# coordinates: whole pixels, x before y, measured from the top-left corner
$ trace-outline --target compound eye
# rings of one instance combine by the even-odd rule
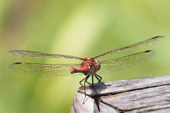
[[[90,58],[90,60],[94,61],[94,58]]]
[[[83,62],[79,65],[83,66],[84,64],[84,62]]]
[[[93,65],[93,63],[91,62],[89,62],[89,65]]]

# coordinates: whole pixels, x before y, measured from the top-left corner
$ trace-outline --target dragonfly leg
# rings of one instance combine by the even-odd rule
[[[85,82],[88,83],[90,86],[91,84],[91,83],[87,81]]]
[[[92,87],[94,83],[93,76],[92,74],[92,76]]]
[[[84,79],[85,79],[84,82],[84,87],[86,82],[87,83],[92,84],[87,81],[90,76],[91,75],[87,75]]]
[[[87,81],[85,82],[88,83],[90,86],[91,84],[91,83]]]
[[[82,81],[86,78],[84,78],[78,83],[82,86],[83,86],[82,83]]]
[[[96,74],[95,74],[95,77],[98,79],[98,83],[100,83],[105,86],[106,89],[106,85],[103,82],[100,81],[102,80],[102,77]],[[98,78],[98,77],[100,77]],[[99,79],[100,78],[100,79]]]
[[[97,95],[97,92],[93,84],[94,84],[93,76],[94,76],[96,75],[92,75],[92,86],[94,90],[96,93]]]
[[[84,81],[89,84],[92,84],[87,81],[87,80],[90,76],[91,75],[87,75],[86,77],[82,79],[79,83],[82,87],[83,86],[82,83],[82,81]]]
[[[83,81],[89,78],[89,75],[88,75],[79,82],[82,87],[83,85],[82,86],[82,81]],[[87,83],[89,83],[88,81]]]
[[[85,84],[90,76],[91,75],[87,75],[84,79],[85,79],[84,82],[84,91],[86,95],[86,89]]]
[[[97,77],[98,83],[101,82],[102,78],[102,77],[96,74],[95,75],[96,79]]]

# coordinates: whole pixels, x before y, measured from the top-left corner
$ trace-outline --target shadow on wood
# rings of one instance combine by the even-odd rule
[[[95,88],[97,92],[97,95],[96,93],[90,86],[86,86],[86,97],[84,94],[84,88],[80,87],[78,91],[76,93],[73,102],[72,108],[70,113],[99,113],[99,109],[101,113],[169,113],[170,111],[170,76],[163,76],[161,77],[155,77],[143,78],[127,80],[114,81],[110,82],[105,82],[106,87],[105,87],[99,83],[94,85]]]

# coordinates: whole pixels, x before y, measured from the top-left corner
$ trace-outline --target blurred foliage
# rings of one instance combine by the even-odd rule
[[[104,52],[122,47],[159,35],[164,35],[166,38],[150,46],[128,52],[106,56],[102,59],[114,58],[141,51],[151,49],[157,52],[157,56],[154,58],[144,63],[120,72],[104,75],[102,76],[104,81],[111,81],[123,79],[128,79],[144,77],[169,75],[170,71],[169,70],[170,64],[169,60],[170,56],[169,50],[170,46],[169,41],[170,43],[170,22],[169,24],[170,16],[170,0],[144,0],[140,1],[134,0],[129,1],[111,0],[104,1],[88,0],[84,1],[72,0],[65,0],[61,1],[53,0],[0,0],[0,78],[0,113],[69,113],[75,93],[79,87],[79,81],[85,76],[70,76],[44,77],[32,75],[28,75],[10,71],[7,67],[10,63],[18,61],[61,63],[69,63],[73,61],[63,60],[35,60],[15,57],[8,55],[8,51],[15,49],[23,49],[49,53],[66,54],[82,57],[92,57]]]

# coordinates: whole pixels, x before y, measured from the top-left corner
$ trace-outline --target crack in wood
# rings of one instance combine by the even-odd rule
[[[166,107],[164,108],[158,109],[150,110],[139,112],[140,113],[147,112],[160,110],[170,108],[170,107]]]
[[[106,105],[112,108],[118,112],[120,113],[124,113],[124,110],[120,109],[117,107],[112,105],[105,102],[101,99],[101,102]]]
[[[170,85],[170,84],[163,84],[158,86],[154,85],[156,86],[145,87],[136,89],[132,89],[124,91],[122,91],[114,93],[110,93],[100,94],[96,94],[99,96],[103,96],[114,95],[128,92],[133,91],[141,90],[146,89],[158,87]],[[90,95],[89,94],[89,96],[90,96]]]
[[[99,103],[100,105],[99,101],[100,102],[112,108],[118,112],[120,113],[124,113],[124,111],[115,106],[112,105],[105,102],[100,98],[102,96],[97,95],[93,96],[85,94],[83,93],[85,92],[79,92],[78,90],[78,92],[83,94],[93,99],[94,99],[95,102],[99,112],[100,113],[101,110],[100,109]]]
[[[142,107],[134,109],[123,110],[118,108],[118,107],[112,105],[103,101],[100,97],[104,96],[108,96],[109,94],[109,96],[123,93],[134,91],[146,89],[157,87],[165,86],[170,85],[170,84],[162,84],[162,85],[146,87],[135,89],[133,89],[125,91],[114,93],[101,94],[91,95],[85,94],[84,92],[78,91],[78,92],[87,96],[93,99],[94,99],[95,102],[98,110],[100,112],[101,111],[100,108],[99,104],[101,104],[98,102],[101,102],[106,105],[112,108],[118,112],[121,113],[132,111],[138,109],[145,108],[147,107]],[[151,107],[150,105],[149,107]]]
[[[98,84],[94,84],[95,87],[87,86],[86,91],[82,90],[85,88],[80,88],[78,91],[78,95],[76,94],[75,96],[74,105],[77,105],[73,107],[78,108],[78,111],[84,110],[85,111],[89,111],[95,113],[102,112],[106,113],[110,112],[117,113],[145,113],[143,112],[152,113],[159,113],[159,112],[163,113],[167,113],[167,111],[170,111],[170,76],[163,76],[161,77],[153,77],[137,79],[125,80],[109,82],[105,82],[106,85],[111,85],[104,88],[103,87],[102,85]],[[82,100],[83,99],[80,99],[81,95],[85,95],[85,96],[90,99],[86,102],[86,105],[81,104]]]
[[[159,110],[164,109],[170,108],[170,107],[163,107],[165,108],[153,109],[146,110],[140,111],[138,111],[138,113],[142,113],[146,112],[155,111]],[[126,112],[130,112],[135,110],[139,110],[145,108],[149,108],[153,106],[148,106],[146,107],[142,107],[134,109],[124,110],[122,111]]]

